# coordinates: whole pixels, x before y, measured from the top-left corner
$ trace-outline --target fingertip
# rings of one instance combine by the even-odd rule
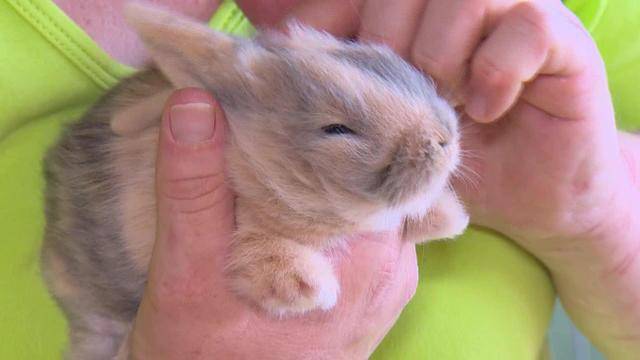
[[[493,120],[487,115],[487,105],[486,98],[480,95],[475,95],[470,98],[465,107],[465,111],[469,116],[473,120],[480,123],[488,123]]]
[[[465,112],[473,121],[481,123],[487,123],[491,121],[487,117],[487,98],[483,95],[483,90],[476,85],[472,82],[465,96],[466,99],[464,109]]]
[[[189,87],[175,90],[168,98],[165,104],[165,112],[173,106],[176,105],[182,105],[192,103],[205,103],[213,106],[218,104],[217,103],[213,96],[210,93],[203,89],[194,87]]]
[[[511,84],[496,86],[489,86],[480,79],[474,77],[470,82],[466,92],[464,109],[466,114],[473,120],[478,123],[491,123],[496,121],[502,117],[513,105],[517,99],[519,89]]]
[[[156,172],[158,178],[164,182],[169,179],[177,179],[195,177],[201,177],[211,173],[219,173],[223,171],[225,138],[227,126],[223,110],[212,95],[203,89],[195,88],[185,88],[174,91],[166,100],[160,127],[159,141],[157,149]]]
[[[172,145],[176,144],[185,145],[201,145],[208,142],[218,142],[222,134],[224,115],[219,105],[213,96],[208,92],[199,88],[183,88],[175,91],[170,95],[165,103],[162,119],[162,138],[169,141]]]

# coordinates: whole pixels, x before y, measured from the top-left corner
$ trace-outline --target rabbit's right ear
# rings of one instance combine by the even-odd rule
[[[215,80],[206,78],[214,74],[230,74],[237,59],[237,51],[239,39],[214,31],[204,25],[188,19],[148,5],[133,2],[125,5],[125,15],[129,23],[137,32],[146,45],[154,62],[174,86],[178,88],[194,86],[199,87],[204,87]]]

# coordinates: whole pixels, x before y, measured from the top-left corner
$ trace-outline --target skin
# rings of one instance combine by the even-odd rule
[[[502,232],[540,259],[549,269],[561,300],[575,322],[607,356],[616,359],[633,358],[640,350],[640,224],[640,149],[638,136],[617,131],[604,68],[598,51],[579,21],[557,0],[534,0],[524,3],[514,0],[407,0],[390,5],[385,0],[245,0],[237,2],[252,20],[261,26],[279,26],[282,21],[291,17],[341,36],[386,43],[415,65],[436,79],[442,93],[458,104],[464,115],[464,147],[473,155],[464,160],[469,181],[460,181],[456,189],[464,198],[474,223]],[[200,333],[191,331],[192,337],[179,337],[173,346],[192,342],[213,331],[219,331],[221,338],[236,338],[223,326]],[[137,338],[164,339],[167,329],[140,326],[141,320],[136,323]],[[255,347],[256,355],[274,347],[274,342],[265,342],[264,348]],[[141,318],[163,317],[162,312],[143,312]],[[144,51],[140,49],[135,60],[144,63]],[[209,350],[227,345],[219,343],[207,343]],[[154,298],[152,285],[144,298]],[[169,307],[180,314],[180,303]],[[154,341],[142,342],[153,350]],[[118,42],[124,39],[108,38],[106,42]]]

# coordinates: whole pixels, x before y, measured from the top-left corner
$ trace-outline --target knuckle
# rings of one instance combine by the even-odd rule
[[[419,69],[425,73],[437,79],[441,79],[445,78],[447,74],[451,72],[450,66],[444,58],[431,53],[425,47],[415,43],[410,52],[410,61]]]
[[[474,60],[472,67],[473,76],[479,79],[483,83],[491,87],[504,87],[518,80],[517,75],[504,69],[500,66],[488,55],[481,55]]]
[[[521,2],[514,11],[514,16],[517,22],[520,31],[526,34],[533,34],[538,38],[547,43],[550,41],[550,35],[551,23],[547,12],[541,8],[538,4],[531,2]]]
[[[169,201],[173,210],[179,213],[193,213],[202,211],[216,206],[226,200],[229,194],[226,188],[223,174],[211,174],[203,176],[170,180],[163,184],[161,194],[164,199]]]
[[[582,118],[588,115],[594,111],[594,107],[601,103],[600,99],[610,97],[601,89],[607,89],[606,84],[606,76],[599,76],[585,71],[581,74],[576,76],[557,79],[560,89],[568,98],[560,105],[568,110],[565,116],[573,118]]]
[[[154,310],[169,316],[177,316],[189,311],[197,304],[201,302],[207,298],[210,286],[198,277],[190,276],[181,276],[183,277],[165,279],[154,287],[146,296],[147,300]]]
[[[584,72],[582,76],[577,76],[573,78],[559,79],[559,81],[563,82],[566,93],[570,95],[573,98],[579,100],[595,101],[597,95],[599,95],[597,91],[594,91],[594,84],[601,84],[605,86],[606,80],[601,80],[597,77],[589,73]]]
[[[480,18],[485,15],[488,4],[487,0],[462,0],[463,3],[462,8],[467,14],[476,16],[474,18]]]
[[[399,38],[379,33],[371,30],[363,29],[360,34],[361,38],[368,42],[378,44],[382,44],[388,47],[395,52],[401,56],[406,56],[407,49],[405,44]]]
[[[207,195],[219,188],[222,182],[222,174],[207,174],[209,175],[168,180],[164,185],[164,189],[163,193],[166,198],[173,200],[192,200],[200,198]]]

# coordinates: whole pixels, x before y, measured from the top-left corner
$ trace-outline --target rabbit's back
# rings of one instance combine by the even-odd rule
[[[70,319],[77,318],[86,313],[102,313],[123,321],[132,319],[137,309],[146,279],[146,267],[153,243],[155,221],[153,185],[155,155],[157,140],[157,127],[148,128],[134,137],[121,137],[113,133],[110,122],[115,111],[123,105],[154,93],[167,85],[157,71],[146,71],[124,81],[101,99],[83,118],[67,127],[59,141],[48,153],[44,163],[47,187],[45,193],[46,225],[42,253],[42,270],[50,290]],[[136,237],[133,243],[127,233],[137,231],[145,235]]]

